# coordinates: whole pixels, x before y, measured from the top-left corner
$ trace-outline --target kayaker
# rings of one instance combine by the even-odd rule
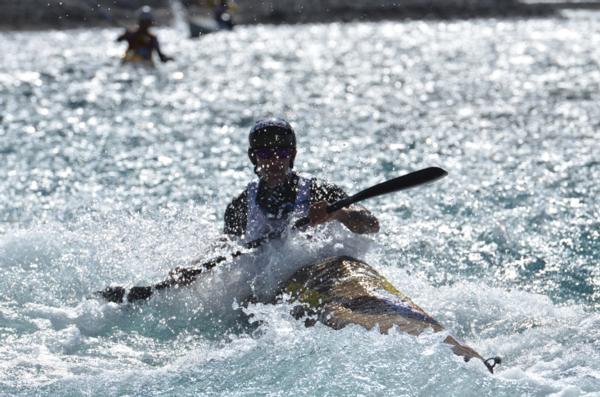
[[[128,47],[123,58],[123,62],[130,62],[153,63],[152,55],[155,51],[163,63],[174,59],[161,52],[157,37],[149,30],[154,21],[152,10],[149,6],[145,6],[140,9],[138,16],[138,26],[136,30],[127,30],[117,38],[117,42],[123,41],[127,41]]]
[[[298,219],[309,217],[309,227],[332,221],[340,222],[351,231],[358,234],[375,233],[379,231],[379,221],[366,208],[355,204],[327,214],[328,204],[348,197],[342,188],[319,179],[300,175],[293,170],[296,153],[296,137],[292,126],[285,120],[278,118],[267,118],[257,121],[250,131],[248,154],[258,179],[249,183],[245,190],[228,205],[225,212],[225,234],[242,239],[245,244],[258,241],[265,237],[277,237]],[[199,259],[191,262],[191,267],[178,267],[171,271],[169,279],[152,286],[133,287],[128,291],[123,287],[109,287],[97,293],[111,302],[122,302],[125,298],[130,302],[149,298],[157,290],[191,284],[202,271],[209,270],[228,258],[221,256],[207,262]],[[236,252],[231,257],[237,257],[242,252]]]
[[[231,13],[232,6],[229,4],[228,0],[218,0],[213,7],[213,16],[215,21],[221,30],[232,30],[234,25],[233,20]]]
[[[378,233],[379,227],[378,219],[362,206],[354,205],[328,214],[326,210],[328,204],[347,197],[343,189],[337,186],[321,180],[300,175],[293,170],[295,157],[297,153],[295,132],[288,122],[279,118],[267,118],[257,121],[250,131],[248,154],[258,179],[249,183],[245,190],[227,206],[225,213],[225,223],[224,232],[229,235],[242,237],[246,243],[255,241],[261,238],[280,234],[296,219],[308,216],[310,220],[310,227],[332,221],[340,222],[355,234]]]

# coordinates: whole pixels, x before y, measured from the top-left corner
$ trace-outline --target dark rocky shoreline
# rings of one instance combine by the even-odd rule
[[[79,28],[83,27],[126,26],[135,23],[136,15],[140,3],[147,4],[155,8],[156,19],[159,24],[171,23],[172,15],[166,0],[146,0],[142,2],[134,0],[48,0],[44,1],[34,0],[0,0],[0,30],[34,30]]]
[[[400,3],[396,0],[347,1],[343,0],[309,0],[301,2],[289,0],[239,0],[234,17],[237,24],[271,23],[307,23],[314,22],[416,19],[426,19],[430,18],[445,19],[483,17],[523,17],[551,15],[557,11],[557,5],[524,3],[517,0],[405,0]],[[83,27],[126,26],[135,24],[137,9],[143,4],[148,4],[154,8],[158,25],[170,24],[173,16],[170,0],[30,0],[0,0],[0,30],[34,30],[79,28]],[[198,7],[196,0],[181,0],[191,15],[210,15],[210,10]]]

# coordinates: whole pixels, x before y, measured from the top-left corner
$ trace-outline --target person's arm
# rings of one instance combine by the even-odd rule
[[[379,230],[379,223],[376,217],[369,211],[365,208],[359,205],[353,205],[347,208],[343,208],[332,213],[327,213],[328,202],[324,201],[320,201],[311,205],[309,212],[310,225],[314,226],[334,220],[341,222],[347,228],[354,233],[360,234],[377,233]]]
[[[368,210],[364,207],[359,205],[353,205],[347,208],[344,208],[334,213],[334,218],[343,224],[354,233],[361,234],[370,234],[379,232],[380,227],[378,219]]]
[[[127,39],[129,35],[129,31],[127,29],[124,33],[117,37],[116,42],[120,42],[126,40],[128,40]]]
[[[173,58],[168,56],[161,52],[158,40],[155,36],[153,36],[152,41],[152,46],[157,53],[162,63],[175,60]]]
[[[335,220],[339,221],[351,231],[358,234],[375,233],[379,231],[379,223],[376,217],[364,207],[357,205],[353,205],[330,214],[326,212],[326,208],[330,204],[348,197],[348,195],[338,186],[324,182],[320,180],[313,180],[311,187],[311,206],[309,213],[310,225],[313,226]]]

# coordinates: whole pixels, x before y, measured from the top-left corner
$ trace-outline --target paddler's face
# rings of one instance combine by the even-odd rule
[[[287,181],[291,163],[296,154],[296,150],[292,148],[264,148],[253,150],[256,157],[256,171],[261,180],[271,187],[279,186]]]

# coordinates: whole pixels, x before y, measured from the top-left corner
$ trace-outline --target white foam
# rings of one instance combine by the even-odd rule
[[[0,236],[0,267],[7,269],[18,267],[28,270],[33,270],[45,267],[55,258],[59,255],[64,246],[64,244],[60,236],[53,233],[48,234],[38,230],[16,230],[11,233]]]

